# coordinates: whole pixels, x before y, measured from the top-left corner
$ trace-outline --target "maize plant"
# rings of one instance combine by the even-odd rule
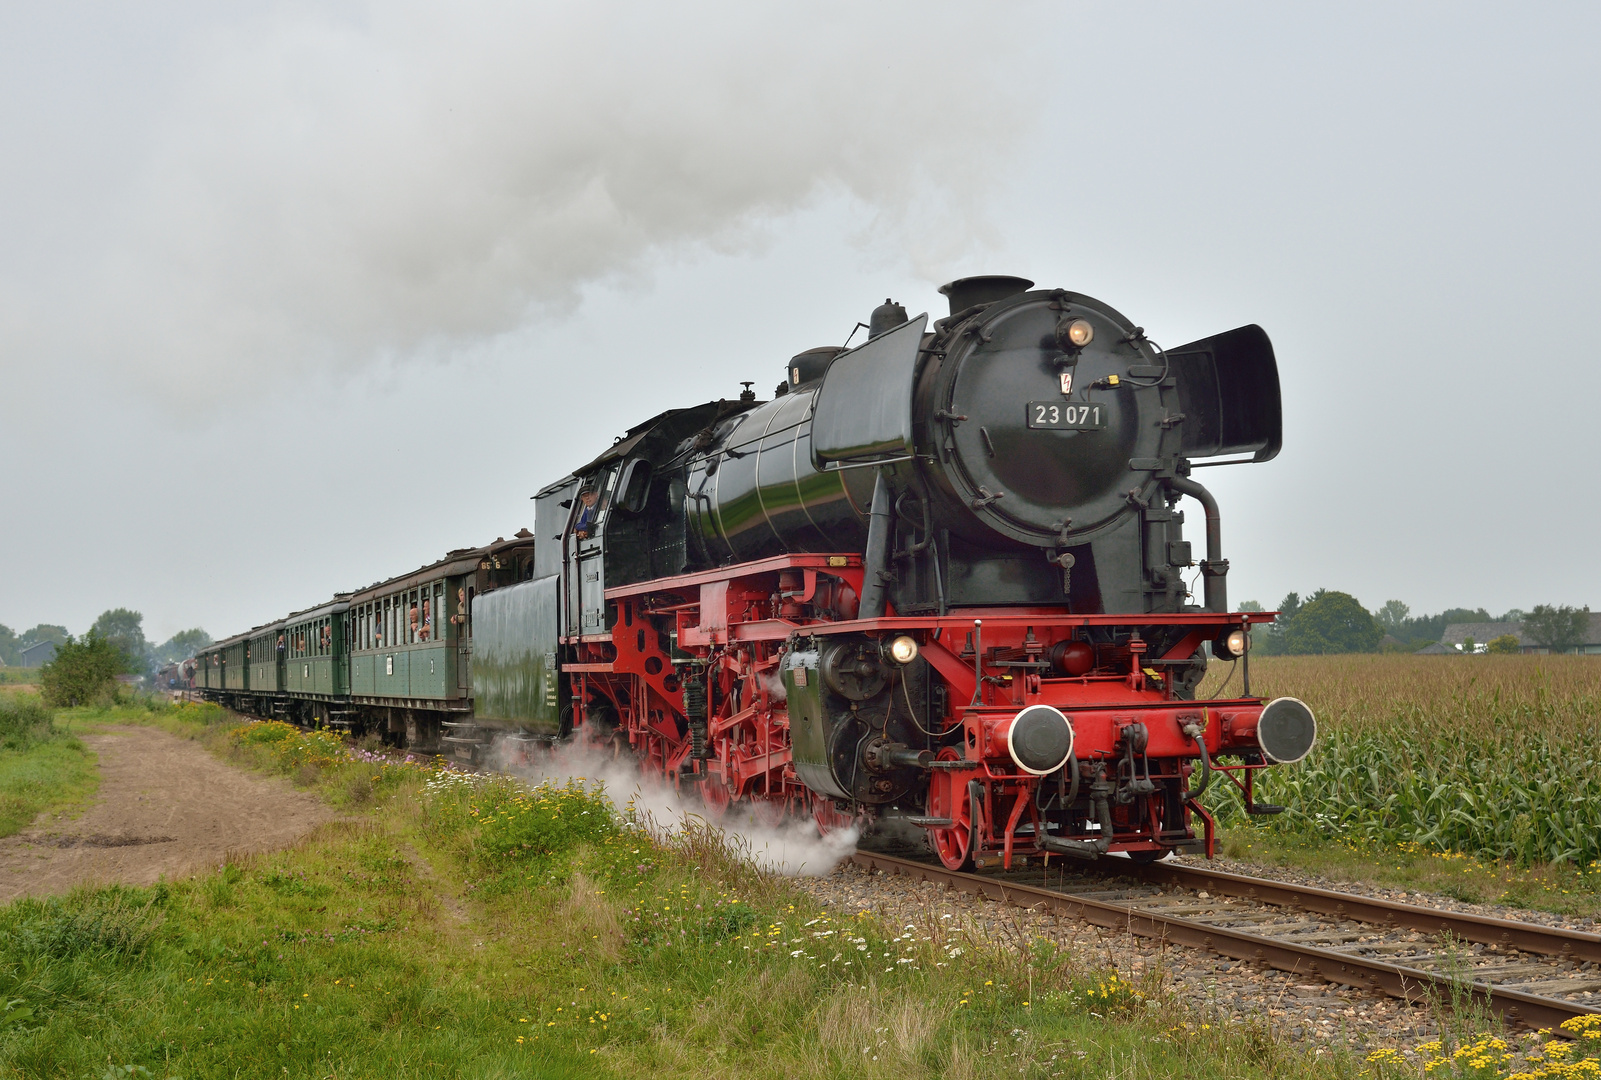
[[[1259,658],[1253,664],[1252,691],[1270,697],[1285,693],[1306,700],[1320,720],[1319,745],[1297,766],[1270,770],[1261,779],[1258,797],[1287,807],[1269,826],[1388,845],[1411,843],[1527,865],[1568,862],[1583,868],[1601,867],[1601,659],[1579,656],[1422,657],[1373,655]],[[1243,819],[1238,798],[1222,794],[1214,802],[1225,821]]]

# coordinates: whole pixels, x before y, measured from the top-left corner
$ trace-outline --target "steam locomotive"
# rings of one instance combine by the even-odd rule
[[[872,313],[861,345],[812,349],[792,357],[771,401],[753,394],[664,412],[630,430],[602,455],[535,494],[535,528],[217,644],[198,658],[201,692],[256,714],[382,730],[393,742],[480,758],[492,745],[524,755],[552,742],[582,737],[634,753],[645,770],[697,791],[714,814],[741,804],[773,819],[809,814],[825,829],[895,817],[923,831],[946,866],[1005,865],[1053,855],[1155,859],[1171,851],[1214,851],[1215,828],[1200,795],[1219,779],[1238,785],[1251,812],[1277,812],[1252,797],[1257,770],[1302,759],[1316,740],[1316,719],[1299,699],[1250,696],[1249,630],[1272,615],[1228,610],[1219,511],[1194,468],[1273,459],[1282,444],[1277,364],[1267,335],[1254,324],[1165,351],[1122,314],[1083,294],[990,275],[944,285],[951,312],[932,322],[888,300]],[[1241,697],[1195,700],[1210,657],[1242,665]],[[1183,533],[1185,497],[1205,513],[1204,555],[1197,561]],[[1202,590],[1199,604],[1184,579],[1193,567]]]

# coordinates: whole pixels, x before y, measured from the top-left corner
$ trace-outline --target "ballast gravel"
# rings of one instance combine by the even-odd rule
[[[931,919],[998,944],[1045,938],[1065,945],[1086,968],[1110,967],[1186,1010],[1174,1020],[1239,1024],[1265,1022],[1276,1034],[1294,1041],[1356,1049],[1412,1045],[1436,1033],[1429,1009],[1358,988],[1346,988],[1178,946],[1165,946],[1134,935],[1098,928],[1072,919],[1003,904],[942,885],[866,869],[846,861],[825,877],[799,879],[795,882],[838,917],[868,912],[894,927],[929,925]]]

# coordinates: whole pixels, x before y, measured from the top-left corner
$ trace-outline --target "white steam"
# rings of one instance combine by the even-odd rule
[[[104,189],[55,195],[54,275],[12,257],[13,303],[0,300],[0,353],[107,367],[152,390],[211,397],[308,369],[349,373],[376,362],[436,356],[572,307],[586,286],[642,272],[651,255],[702,246],[734,252],[762,244],[767,223],[824,199],[845,198],[870,210],[871,232],[932,277],[982,233],[974,205],[1018,128],[1017,83],[1000,89],[973,59],[1019,47],[1003,20],[922,5],[550,4],[470,2],[445,6],[385,1],[320,7],[289,5],[201,39],[178,57],[171,90],[135,136],[126,170],[102,163]],[[70,202],[97,198],[91,224]]]
[[[631,800],[642,821],[669,833],[692,816],[707,820],[740,842],[734,846],[758,866],[789,876],[824,876],[854,851],[859,832],[853,828],[820,835],[812,821],[793,820],[777,825],[757,821],[748,809],[732,808],[722,819],[712,818],[695,796],[682,796],[660,778],[643,775],[637,761],[626,754],[614,755],[595,746],[577,741],[561,744],[550,755],[536,754],[529,764],[502,739],[490,751],[489,766],[536,784],[548,780],[563,782],[577,778],[603,783],[612,802],[621,808]]]
[[[787,689],[779,676],[763,673],[758,675],[758,679],[761,685],[766,691],[770,699],[776,702],[782,702],[787,700]]]

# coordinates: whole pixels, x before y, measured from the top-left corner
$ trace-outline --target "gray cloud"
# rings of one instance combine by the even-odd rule
[[[158,106],[131,122],[145,126],[91,214],[79,218],[59,205],[52,274],[12,263],[16,282],[0,321],[0,350],[51,365],[66,363],[194,405],[302,369],[357,371],[377,360],[435,355],[573,307],[585,285],[636,272],[647,254],[698,245],[725,252],[758,248],[772,219],[825,198],[847,197],[873,209],[870,238],[899,237],[913,262],[944,263],[982,238],[975,194],[1015,132],[986,118],[1014,114],[995,70],[963,62],[985,34],[937,12],[886,6],[549,5],[376,3],[323,10],[289,6],[193,34],[172,51]],[[944,132],[983,129],[984,153],[953,153]]]

